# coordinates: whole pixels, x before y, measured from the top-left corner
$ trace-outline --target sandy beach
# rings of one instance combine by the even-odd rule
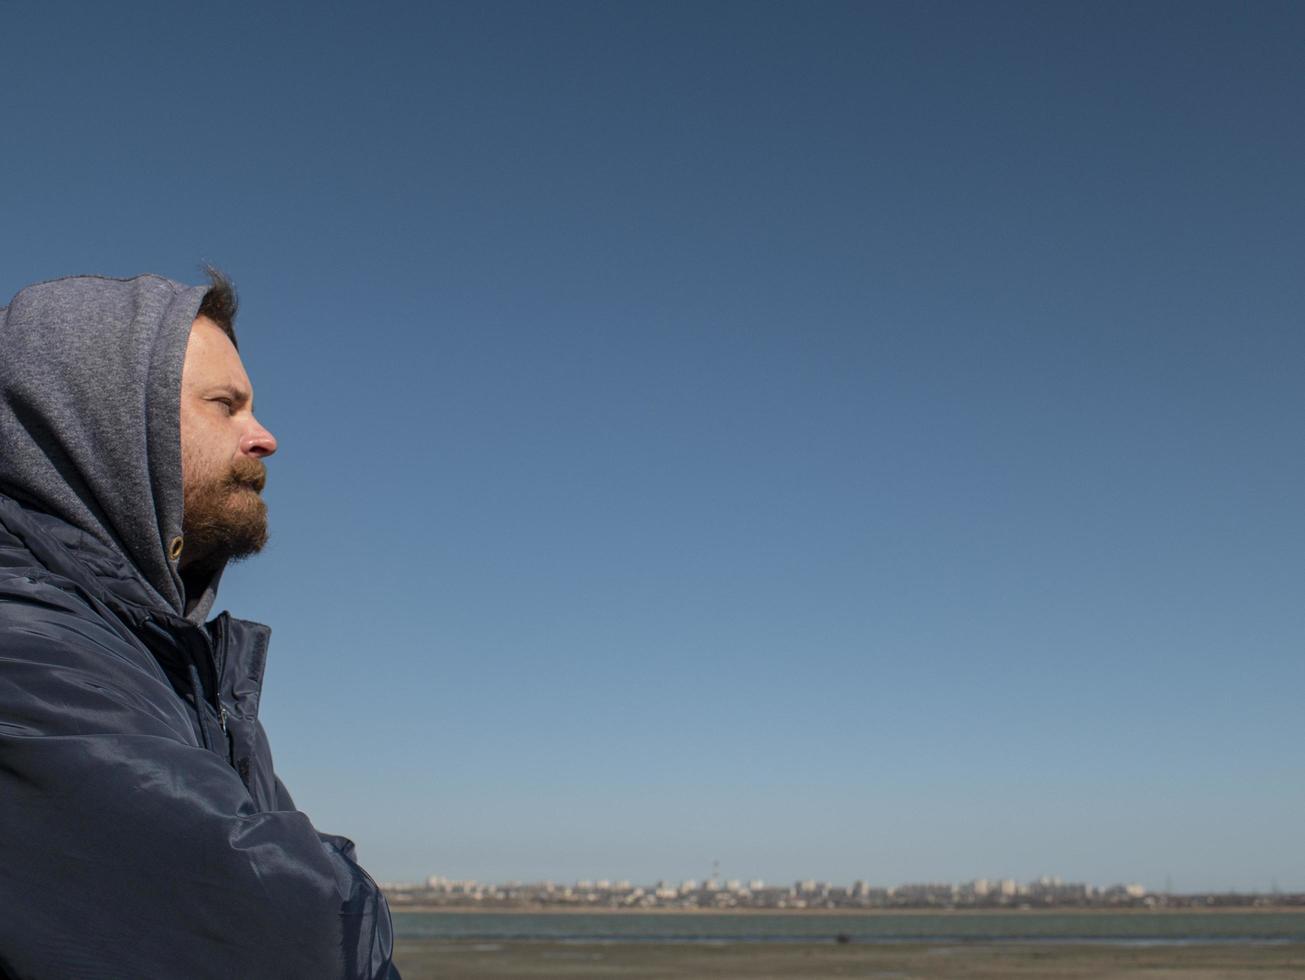
[[[406,980],[470,980],[474,978],[667,978],[748,978],[752,980],[816,980],[859,977],[886,980],[1160,980],[1299,980],[1305,976],[1305,944],[1277,945],[1220,944],[1184,946],[1029,945],[1017,944],[914,944],[850,945],[793,943],[671,944],[568,944],[525,942],[456,942],[444,940],[398,940],[395,960]]]

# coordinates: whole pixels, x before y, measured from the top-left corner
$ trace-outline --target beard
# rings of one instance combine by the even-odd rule
[[[267,469],[259,459],[241,458],[232,465],[227,472],[213,478],[192,480],[183,493],[183,536],[186,564],[211,568],[251,556],[263,548],[268,538],[266,505],[259,495],[265,486]]]

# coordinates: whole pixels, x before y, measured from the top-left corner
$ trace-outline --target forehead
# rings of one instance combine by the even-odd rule
[[[196,319],[192,325],[185,356],[182,381],[184,387],[215,384],[229,384],[248,390],[250,383],[239,354],[230,340],[217,324],[204,316]]]

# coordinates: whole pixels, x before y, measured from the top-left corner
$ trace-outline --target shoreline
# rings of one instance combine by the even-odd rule
[[[502,940],[487,941],[399,940],[396,944],[396,961],[406,980],[500,980],[506,978],[684,980],[756,980],[781,977],[787,980],[828,980],[832,977],[911,977],[917,980],[1157,980],[1298,980],[1305,968],[1305,944],[1275,945],[1224,944],[1175,946],[1111,946],[1077,943],[1037,945],[1016,943],[951,945],[928,942],[877,945],[821,943],[747,944],[565,944]]]

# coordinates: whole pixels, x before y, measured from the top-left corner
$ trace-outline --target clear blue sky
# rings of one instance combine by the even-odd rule
[[[242,346],[263,421],[281,438],[268,489],[275,539],[265,555],[228,573],[221,604],[275,630],[263,709],[284,779],[320,828],[352,835],[377,878],[704,877],[717,859],[723,876],[879,881],[1042,875],[1163,886],[1305,889],[1305,660],[1305,322],[1304,7],[1294,3],[340,3],[193,5],[2,0],[0,294],[57,274],[155,272],[195,281],[201,261],[222,265],[242,288]]]

